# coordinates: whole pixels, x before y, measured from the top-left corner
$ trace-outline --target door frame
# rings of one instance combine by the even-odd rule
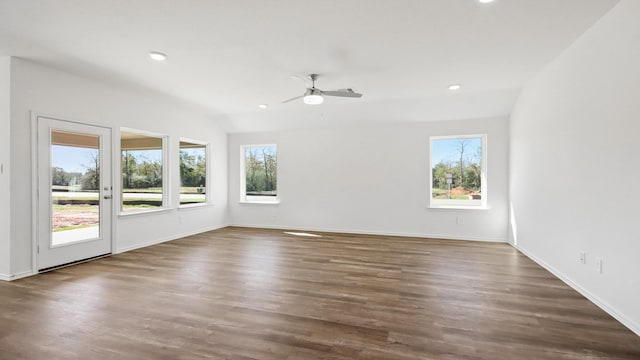
[[[39,162],[38,151],[39,147],[38,134],[38,118],[42,117],[54,120],[109,129],[111,133],[110,143],[111,147],[110,182],[113,186],[112,195],[116,190],[114,180],[115,176],[114,171],[116,151],[113,127],[80,121],[66,117],[51,115],[42,112],[30,111],[31,117],[31,210],[31,241],[32,245],[31,260],[31,271],[34,275],[39,273],[38,266],[39,223],[40,219],[38,208],[40,198],[39,189]],[[115,210],[116,206],[112,203],[110,216],[111,220],[109,225],[111,234],[110,244],[111,246],[111,254],[116,253],[115,242],[116,220],[116,214]]]

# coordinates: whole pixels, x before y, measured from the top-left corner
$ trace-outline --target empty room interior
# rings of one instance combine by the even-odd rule
[[[640,0],[304,0],[164,1],[0,0],[0,359],[640,359],[640,179]]]

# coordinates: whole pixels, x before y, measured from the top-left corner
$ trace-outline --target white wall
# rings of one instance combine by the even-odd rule
[[[229,135],[229,206],[232,222],[236,225],[385,234],[425,236],[446,238],[506,241],[508,220],[507,199],[507,132],[507,119],[475,119],[469,120],[308,130],[299,130]],[[435,135],[477,134],[488,133],[488,192],[489,210],[474,210],[428,209],[429,137]],[[278,205],[239,204],[240,145],[276,143],[278,147],[278,194],[282,202]],[[464,224],[456,224],[456,216],[461,216]]]
[[[518,247],[586,295],[640,335],[640,228],[638,219],[640,199],[640,140],[640,1],[626,0],[621,2],[527,85],[516,106],[510,123],[510,196],[515,224],[511,239]],[[596,268],[596,258],[603,259],[603,273],[599,274]],[[586,251],[586,265],[579,262],[580,251]]]
[[[79,77],[23,60],[14,58],[11,67],[11,181],[11,275],[17,276],[31,271],[32,265],[31,203],[32,199],[31,144],[31,111],[63,119],[111,127],[117,132],[121,126],[165,134],[170,137],[170,155],[168,164],[173,170],[172,181],[173,199],[177,201],[178,138],[184,137],[211,142],[212,155],[213,197],[216,205],[141,215],[115,217],[115,252],[122,251],[226,225],[227,221],[227,136],[203,110],[184,104],[166,96],[137,88],[118,87]],[[116,194],[120,189],[114,188]]]
[[[0,279],[7,279],[10,272],[10,240],[10,228],[9,226],[11,217],[10,204],[10,103],[10,69],[11,59],[8,57],[0,57],[0,168],[0,268]]]

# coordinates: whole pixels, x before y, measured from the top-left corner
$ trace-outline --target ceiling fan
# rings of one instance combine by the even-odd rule
[[[348,97],[353,98],[358,98],[362,97],[362,94],[354,92],[351,88],[337,90],[331,91],[324,91],[315,87],[315,82],[318,78],[318,74],[310,74],[309,77],[312,82],[312,86],[309,88],[307,88],[304,94],[284,101],[281,103],[286,103],[302,98],[305,104],[315,105],[324,103],[324,96]]]

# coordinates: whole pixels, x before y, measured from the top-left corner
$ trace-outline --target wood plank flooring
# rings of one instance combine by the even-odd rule
[[[0,359],[369,359],[640,359],[640,338],[536,264],[506,244],[357,235],[317,233],[322,237],[295,236],[277,230],[225,228],[7,283],[0,281]]]

